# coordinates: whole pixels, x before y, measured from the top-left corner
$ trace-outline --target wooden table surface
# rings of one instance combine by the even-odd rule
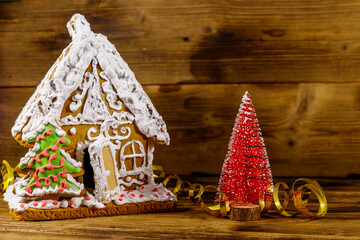
[[[323,186],[328,200],[328,212],[326,216],[318,220],[312,220],[300,217],[287,218],[273,214],[263,215],[261,220],[250,222],[239,222],[224,218],[216,218],[208,214],[197,205],[189,200],[183,199],[178,200],[177,212],[165,213],[103,217],[69,220],[29,222],[15,222],[8,213],[8,208],[6,202],[0,200],[0,239],[105,239],[236,239],[287,239],[291,238],[302,239],[360,239],[360,180],[319,180]]]

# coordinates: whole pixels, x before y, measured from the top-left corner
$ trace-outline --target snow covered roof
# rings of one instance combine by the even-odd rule
[[[145,136],[169,144],[170,139],[166,129],[166,125],[159,113],[155,109],[150,99],[136,79],[134,74],[120,55],[114,45],[110,43],[104,35],[92,33],[89,24],[81,14],[75,14],[70,20],[67,25],[72,41],[64,50],[62,54],[50,69],[22,110],[12,129],[12,134],[15,138],[21,132],[23,141],[35,137],[42,129],[45,121],[52,119],[60,125],[91,124],[99,124],[110,119],[119,119],[125,116],[119,116],[118,112],[122,109],[122,103],[118,100],[120,99],[128,110],[133,114],[135,124]],[[74,117],[70,115],[65,118],[61,119],[61,113],[66,101],[75,92],[69,107],[71,111],[76,112],[84,101],[83,112]],[[115,111],[111,115],[101,94],[106,94],[107,105]],[[101,73],[97,73],[97,66],[101,67]],[[99,76],[106,81],[100,84]],[[90,64],[93,68],[92,72],[87,69]]]

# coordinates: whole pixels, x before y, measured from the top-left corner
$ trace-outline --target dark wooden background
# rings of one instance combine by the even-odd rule
[[[95,31],[106,35],[132,69],[166,122],[171,138],[171,145],[156,147],[154,164],[162,164],[166,171],[182,174],[197,172],[216,174],[220,173],[234,121],[242,96],[246,90],[250,92],[263,132],[274,177],[300,176],[315,177],[344,177],[360,175],[360,1],[310,0],[295,1],[283,0],[245,0],[241,1],[223,0],[152,0],[148,1],[136,0],[127,1],[99,0],[55,1],[25,0],[14,2],[0,2],[0,159],[7,159],[14,167],[27,150],[22,147],[11,137],[10,130],[18,114],[40,81],[66,45],[71,41],[65,24],[75,12],[83,13]]]

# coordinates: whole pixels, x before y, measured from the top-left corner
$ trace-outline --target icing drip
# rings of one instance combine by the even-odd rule
[[[74,135],[75,133],[76,135],[76,128],[74,127],[73,126],[70,130],[70,134]]]
[[[118,95],[113,91],[113,87],[114,87],[111,83],[111,82],[104,73],[105,72],[100,72],[100,75],[102,79],[106,80],[107,81],[102,84],[102,88],[106,94],[106,98],[111,108],[115,109],[116,110],[121,110],[122,108],[122,103],[119,99]]]

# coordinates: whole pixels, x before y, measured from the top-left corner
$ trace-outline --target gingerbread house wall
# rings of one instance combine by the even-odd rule
[[[110,175],[107,178],[109,188],[113,188],[115,180],[115,185],[119,185],[126,190],[133,189],[142,184],[146,184],[151,176],[149,169],[151,169],[151,161],[149,151],[149,145],[147,137],[140,131],[133,120],[131,123],[121,124],[116,128],[108,128],[109,142],[113,144],[115,160],[115,164],[112,163],[112,155],[109,147],[105,147],[102,158],[104,162],[104,166],[106,170],[110,171]],[[85,160],[81,157],[83,150],[89,147],[99,135],[103,134],[103,123],[97,124],[62,125],[62,128],[66,133],[71,142],[65,149],[73,158],[83,162]],[[70,105],[73,101],[75,94],[82,89],[76,89],[69,97],[65,103],[60,118],[62,119],[69,115],[74,117],[83,112],[87,93],[83,99],[80,107],[75,111],[70,111]],[[126,112],[131,115],[130,111],[124,105],[119,97],[116,101],[122,106],[120,110],[116,110],[110,107],[106,99],[106,95],[101,86],[100,93],[110,115],[115,112]],[[100,86],[106,81],[99,75],[102,70],[97,63],[96,70],[99,80]],[[115,139],[110,139],[114,134],[115,130],[117,136],[127,136],[123,140]],[[93,68],[94,64],[92,62],[85,72],[94,73]],[[144,171],[139,170],[137,174],[131,174],[135,168],[145,168]],[[134,155],[134,152],[143,156],[125,157]],[[133,179],[137,179],[136,183],[128,184]],[[115,172],[122,172],[119,177]]]
[[[149,158],[151,154],[149,148],[149,141],[139,130],[135,124],[129,124],[123,125],[118,127],[117,131],[121,131],[120,128],[123,127],[129,127],[131,133],[128,139],[122,140],[120,145],[118,145],[119,148],[115,150],[116,154],[115,153],[116,169],[114,170],[119,171],[125,168],[129,172],[134,169],[134,165],[137,167],[141,167],[144,163],[146,168],[151,168],[151,163]],[[84,160],[89,162],[89,159],[84,159],[78,156],[77,152],[78,153],[82,154],[83,149],[87,149],[92,142],[88,140],[87,135],[88,131],[92,128],[97,128],[99,133],[100,125],[80,125],[76,126],[76,133],[72,135],[71,130],[75,127],[72,125],[68,125],[66,126],[62,126],[62,128],[66,133],[71,142],[69,146],[64,147],[64,150],[69,153],[72,157],[78,161],[82,162],[84,168]],[[149,179],[149,175],[142,173],[137,174],[133,175],[129,175],[120,178],[124,182],[129,182],[129,176],[131,179],[135,178],[139,181],[146,184]],[[133,154],[131,146],[132,141],[136,141],[135,148],[136,153],[141,153],[139,146],[136,143],[140,142],[142,144],[144,151],[144,157],[126,158],[126,156],[130,156]],[[121,184],[125,190],[135,189],[139,184],[133,184],[128,186]],[[108,159],[104,159],[107,163],[103,163],[108,166],[112,166]],[[121,150],[123,146],[127,146],[122,153]],[[83,143],[86,145],[80,149],[79,147]],[[106,169],[110,171],[110,174],[114,174],[111,169]],[[96,136],[96,133],[91,135]],[[113,140],[112,143],[116,144]],[[112,178],[111,175],[108,179]],[[121,159],[125,158],[125,160]]]

